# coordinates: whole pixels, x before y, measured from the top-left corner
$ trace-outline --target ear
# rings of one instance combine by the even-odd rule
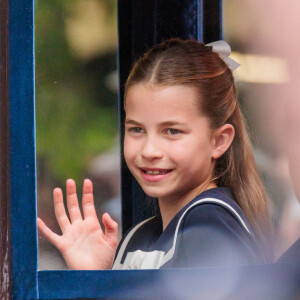
[[[230,124],[225,124],[216,130],[213,135],[213,141],[212,158],[217,159],[223,155],[230,146],[233,140],[235,135],[235,131],[234,127]]]

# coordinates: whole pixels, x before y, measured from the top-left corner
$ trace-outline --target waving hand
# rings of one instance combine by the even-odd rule
[[[69,179],[66,184],[67,192],[67,206],[70,218],[66,214],[63,198],[62,190],[58,188],[54,189],[53,194],[55,214],[62,232],[61,236],[51,231],[39,217],[37,221],[38,228],[41,232],[61,253],[70,269],[79,270],[92,270],[111,269],[118,242],[118,225],[107,213],[103,214],[102,219],[105,229],[104,233],[102,229],[96,214],[93,197],[93,188],[92,183],[89,179],[84,180],[82,202],[83,212],[84,216],[82,217],[79,207],[76,191],[75,180]]]

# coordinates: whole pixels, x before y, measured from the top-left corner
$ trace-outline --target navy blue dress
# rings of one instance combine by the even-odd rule
[[[163,232],[162,229],[162,222],[160,214],[138,224],[123,237],[118,247],[113,269],[136,269],[183,268],[217,266],[233,266],[266,263],[266,258],[247,219],[227,188],[218,187],[210,189],[200,194],[183,208],[171,221]]]
[[[280,263],[296,264],[300,264],[300,239],[298,239],[283,255],[279,258],[277,262]]]

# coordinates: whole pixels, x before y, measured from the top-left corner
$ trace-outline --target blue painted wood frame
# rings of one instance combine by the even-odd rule
[[[300,266],[294,265],[282,265],[276,264],[267,266],[254,266],[242,267],[234,269],[224,268],[180,269],[145,270],[117,271],[84,271],[80,272],[68,271],[43,271],[39,272],[39,288],[40,290],[39,299],[170,299],[174,300],[193,299],[265,299],[298,299],[299,293]]]
[[[34,19],[33,0],[11,0],[9,3],[9,85],[10,107],[10,176],[11,188],[10,192],[11,198],[10,206],[11,222],[11,249],[12,271],[12,290],[13,299],[37,299],[38,294],[37,283],[37,240],[36,217],[36,182],[35,149],[34,92],[34,33],[33,29]]]

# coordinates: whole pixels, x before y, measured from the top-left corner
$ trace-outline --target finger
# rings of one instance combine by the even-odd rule
[[[74,180],[70,179],[68,179],[66,183],[67,197],[67,204],[68,210],[70,217],[72,223],[77,220],[82,220],[82,218],[78,203],[78,200],[76,192],[76,185]]]
[[[105,228],[105,237],[111,242],[113,246],[117,246],[118,242],[118,223],[117,223],[110,217],[108,213],[104,213],[102,217],[102,221]]]
[[[46,225],[40,218],[37,218],[37,226],[39,230],[42,234],[42,235],[48,239],[50,243],[51,243],[56,247],[58,248],[59,246],[60,236],[56,234],[49,228]]]
[[[70,222],[66,213],[65,208],[63,201],[63,197],[62,190],[59,188],[55,188],[53,191],[54,206],[55,214],[57,220],[59,225],[62,232],[63,234],[66,228],[66,227],[70,225]]]
[[[93,186],[91,180],[85,178],[83,186],[83,190],[82,203],[84,216],[85,218],[90,217],[97,218],[97,216],[94,204],[93,191]]]

